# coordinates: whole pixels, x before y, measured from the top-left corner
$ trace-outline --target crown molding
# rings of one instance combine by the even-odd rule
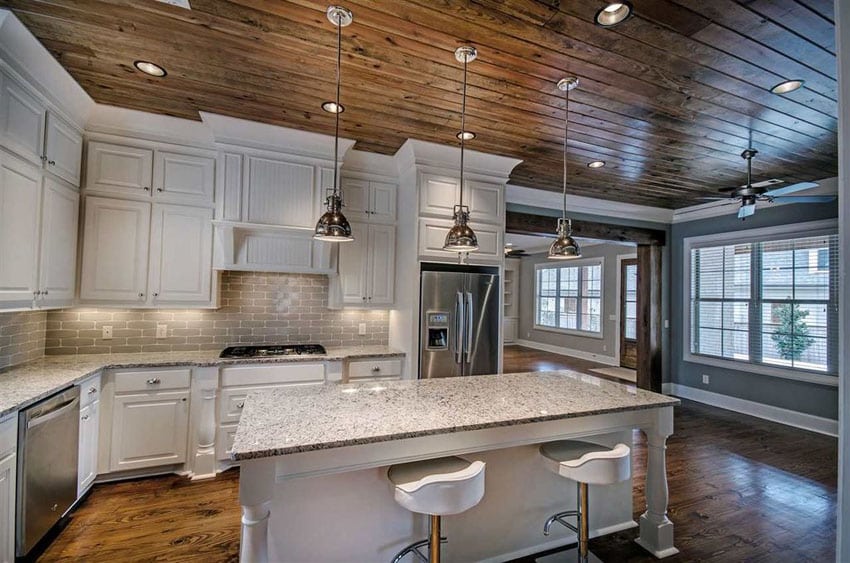
[[[445,145],[413,139],[408,139],[398,150],[394,156],[399,174],[402,174],[413,167],[428,167],[450,171],[458,171],[460,167],[460,147],[455,145]],[[464,153],[464,172],[472,174],[498,178],[503,184],[507,182],[511,172],[523,160],[502,156],[489,154],[467,149]]]

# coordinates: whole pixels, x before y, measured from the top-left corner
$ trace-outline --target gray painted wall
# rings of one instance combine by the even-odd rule
[[[535,254],[522,258],[521,262],[519,311],[520,323],[520,339],[567,348],[604,356],[616,356],[617,321],[609,320],[609,316],[616,315],[619,304],[619,297],[617,291],[617,283],[618,255],[629,255],[635,253],[635,247],[613,244],[597,244],[582,248],[582,258],[603,258],[602,338],[587,336],[567,334],[534,328],[534,311],[535,265],[542,263],[553,263],[547,259],[546,253]]]
[[[673,305],[671,323],[673,337],[671,339],[672,362],[671,381],[700,389],[836,420],[838,416],[838,388],[750,373],[745,370],[732,370],[684,361],[684,339],[685,331],[682,307],[685,289],[681,283],[673,283],[670,287],[670,301]],[[672,225],[672,234],[670,247],[672,280],[681,280],[685,261],[683,240],[688,237],[819,220],[838,217],[838,203],[825,204],[787,205],[760,209],[755,216],[742,222],[730,211],[730,215],[676,224]],[[701,384],[702,374],[709,374],[711,382],[709,386]]]

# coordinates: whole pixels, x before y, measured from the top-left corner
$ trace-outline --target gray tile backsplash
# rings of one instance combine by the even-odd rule
[[[221,308],[217,310],[144,310],[97,308],[73,309],[48,312],[46,322],[45,354],[58,354],[187,351],[221,349],[229,345],[272,343],[319,343],[327,346],[356,345],[387,345],[389,312],[385,310],[328,310],[328,276],[318,275],[233,272],[224,272],[221,281]],[[157,323],[168,324],[168,337],[156,339]],[[102,326],[112,326],[113,338],[107,341],[102,338]],[[360,323],[366,324],[366,335],[358,335]],[[3,341],[0,335],[0,354]]]
[[[21,312],[0,313],[0,368],[6,367],[41,358],[44,354],[45,344],[45,335],[47,323],[47,311],[27,311]]]

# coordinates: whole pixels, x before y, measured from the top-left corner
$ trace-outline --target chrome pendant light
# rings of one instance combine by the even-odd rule
[[[562,218],[558,218],[557,231],[557,239],[551,244],[548,255],[548,259],[565,260],[581,257],[581,250],[579,244],[572,236],[571,220],[567,216],[566,212],[567,202],[567,149],[568,127],[569,92],[578,86],[578,77],[568,77],[558,81],[558,88],[565,93],[565,106],[563,160],[563,201]]]
[[[475,251],[479,249],[477,237],[472,228],[468,225],[469,217],[469,207],[463,205],[464,171],[464,149],[465,141],[474,138],[474,134],[465,130],[465,117],[467,82],[467,65],[477,57],[477,50],[471,46],[461,46],[455,50],[455,58],[464,65],[463,83],[461,130],[457,135],[460,142],[460,181],[459,204],[454,206],[453,214],[454,224],[447,234],[444,244],[443,250],[461,253]]]
[[[326,210],[316,225],[313,239],[331,242],[349,242],[354,240],[350,224],[342,212],[343,203],[342,190],[339,180],[339,122],[343,107],[340,103],[341,41],[341,29],[353,22],[353,15],[351,11],[341,6],[330,6],[327,10],[327,19],[337,27],[336,95],[335,102],[326,102],[322,104],[324,110],[335,114],[335,130],[333,192],[326,198]]]

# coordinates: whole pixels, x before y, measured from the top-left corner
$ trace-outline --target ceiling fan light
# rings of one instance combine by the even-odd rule
[[[796,91],[804,86],[805,81],[801,79],[791,79],[779,83],[770,88],[770,92],[774,94],[781,95]]]
[[[571,230],[571,220],[560,218],[558,222],[557,232],[558,236],[550,246],[548,254],[548,259],[557,260],[566,260],[575,259],[581,257],[581,251],[579,243],[572,237]]]
[[[630,2],[615,2],[609,3],[597,12],[595,16],[595,23],[602,27],[612,27],[628,19],[633,14],[633,8]]]

